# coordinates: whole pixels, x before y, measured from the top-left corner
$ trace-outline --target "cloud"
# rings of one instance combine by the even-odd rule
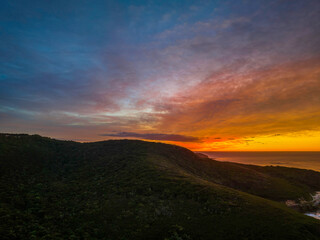
[[[264,134],[282,134],[289,132],[315,129],[319,125],[320,99],[319,69],[320,64],[319,19],[320,6],[316,0],[276,1],[264,2],[250,0],[213,3],[206,1],[190,6],[188,2],[135,5],[120,4],[115,1],[95,4],[85,2],[51,3],[39,0],[36,8],[17,2],[5,4],[1,11],[0,27],[4,33],[0,41],[0,73],[0,116],[1,130],[25,131],[55,134],[60,138],[100,140],[99,133],[110,132],[117,128],[118,133],[104,136],[115,137],[130,137],[153,140],[189,142],[195,145],[207,138],[214,143]]]
[[[318,128],[320,101],[320,89],[319,74],[320,58],[316,58],[303,61],[293,62],[257,71],[247,72],[244,74],[231,74],[228,68],[223,72],[213,75],[190,90],[168,99],[159,107],[165,112],[162,116],[162,121],[159,129],[182,132],[184,131],[192,134],[196,136],[210,136],[219,134],[223,137],[232,136],[241,137],[275,133],[283,133],[295,131],[312,130]]]
[[[152,140],[166,141],[185,142],[198,142],[200,139],[196,137],[182,135],[174,134],[151,133],[146,133],[144,134],[132,132],[118,132],[120,133],[112,134],[102,134],[99,136],[118,137],[124,138],[126,137],[143,139]]]

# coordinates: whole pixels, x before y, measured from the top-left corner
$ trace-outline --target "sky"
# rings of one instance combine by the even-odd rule
[[[139,139],[177,144],[197,151],[320,151],[320,2],[316,0],[243,0],[225,1],[152,0],[148,1],[46,0],[27,1],[0,1],[0,132],[37,134],[59,139],[85,142],[112,139]]]

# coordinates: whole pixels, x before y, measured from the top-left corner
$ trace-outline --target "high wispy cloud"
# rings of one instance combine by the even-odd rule
[[[204,142],[229,146],[240,143],[248,143],[248,138],[278,134],[291,134],[300,132],[319,133],[320,107],[320,3],[316,0],[274,1],[159,1],[135,3],[122,3],[118,1],[46,1],[35,1],[30,7],[21,0],[3,2],[0,12],[0,27],[3,34],[0,40],[0,131],[38,133],[60,138],[98,140],[110,137],[123,137],[180,142],[201,148]],[[101,133],[112,133],[102,137]]]

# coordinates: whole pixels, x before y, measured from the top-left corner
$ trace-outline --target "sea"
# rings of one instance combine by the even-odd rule
[[[257,152],[252,152],[220,151],[214,151],[208,152],[201,152],[209,157],[218,161],[236,162],[239,163],[256,165],[265,166],[279,166],[290,167],[315,170],[320,172],[320,151],[314,152],[301,151],[297,152],[289,151],[265,152],[261,151]]]

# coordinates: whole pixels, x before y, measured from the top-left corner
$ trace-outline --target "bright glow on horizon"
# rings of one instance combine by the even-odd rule
[[[69,0],[68,4],[39,1],[36,8],[14,2],[3,2],[0,14],[4,20],[0,24],[3,33],[0,60],[0,125],[1,132],[38,134],[55,138],[86,141],[127,138],[166,142],[181,145],[196,151],[220,150],[225,151],[320,151],[320,78],[319,17],[320,3],[316,0],[276,1],[207,1],[203,2],[173,1],[132,2],[106,1],[81,1]]]

